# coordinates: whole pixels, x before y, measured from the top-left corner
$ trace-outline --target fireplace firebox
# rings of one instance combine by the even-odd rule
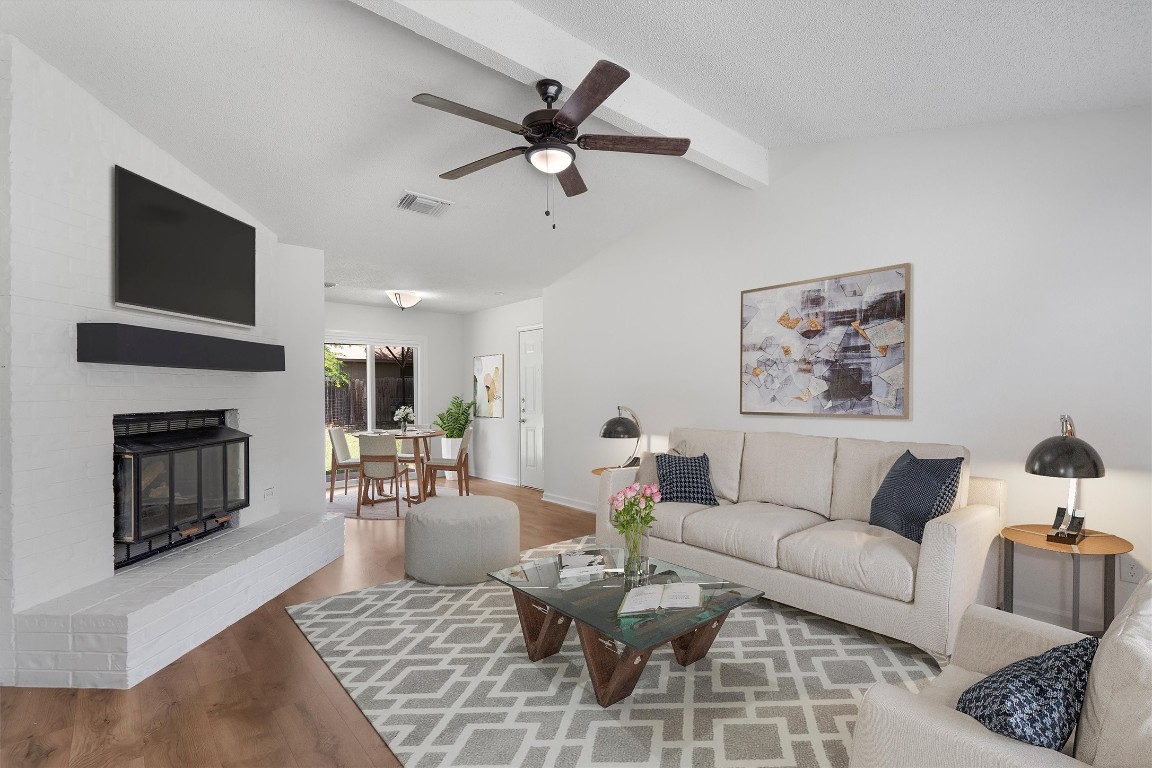
[[[249,505],[249,435],[227,425],[225,411],[191,411],[156,414],[131,414],[114,416],[114,518],[115,568],[119,568],[227,528],[237,511]]]

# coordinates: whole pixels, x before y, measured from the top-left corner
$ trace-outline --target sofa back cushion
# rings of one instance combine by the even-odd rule
[[[677,450],[682,456],[698,456],[704,454],[708,454],[713,490],[716,496],[732,502],[737,501],[739,490],[741,460],[745,437],[743,432],[735,431],[686,428],[674,428],[669,435],[669,448]]]
[[[1084,707],[1078,726],[1075,758],[1099,768],[1147,765],[1152,751],[1152,624],[1152,577],[1146,576],[1101,639],[1088,681]]]
[[[745,436],[739,488],[739,502],[758,501],[807,510],[829,518],[836,443],[834,438],[809,436],[774,432],[749,432]]]
[[[920,459],[942,459],[963,457],[959,488],[952,508],[965,506],[967,502],[970,468],[970,453],[962,446],[926,443],[889,442],[846,438],[839,438],[836,442],[835,468],[833,473],[830,511],[832,520],[856,520],[868,522],[872,500],[884,479],[898,458],[907,450]]]

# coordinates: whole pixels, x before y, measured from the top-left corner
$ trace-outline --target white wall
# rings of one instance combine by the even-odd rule
[[[1023,462],[1034,443],[1057,433],[1060,413],[1072,414],[1080,435],[1100,451],[1108,476],[1081,483],[1089,525],[1129,538],[1145,568],[1152,567],[1152,422],[1150,212],[1150,122],[1147,108],[1008,125],[983,126],[838,143],[773,155],[773,184],[758,192],[737,189],[688,211],[674,211],[623,240],[544,290],[548,356],[545,378],[549,410],[547,494],[592,503],[597,488],[589,469],[623,459],[615,441],[597,439],[594,429],[623,404],[636,409],[656,449],[676,425],[964,444],[972,451],[975,472],[1009,480],[1009,522],[1049,522],[1067,494],[1067,482],[1024,474]],[[738,399],[739,297],[745,289],[900,263],[911,262],[911,419],[906,421],[739,415]],[[1046,616],[1070,614],[1070,565],[1063,558],[1017,550],[1017,607]],[[1099,617],[1100,559],[1085,564],[1084,617]],[[1119,600],[1131,590],[1120,583]]]
[[[378,307],[363,305],[326,302],[323,341],[362,342],[369,343],[415,345],[419,347],[417,362],[417,423],[429,424],[447,405],[452,395],[470,391],[471,359],[465,360],[462,315],[427,311],[415,308],[402,311],[390,303]]]
[[[296,440],[300,420],[317,411],[312,392],[319,387],[323,369],[301,366],[306,357],[300,345],[320,344],[308,324],[321,324],[322,296],[308,281],[322,282],[319,251],[278,249],[276,235],[20,43],[6,40],[10,45],[11,114],[8,171],[10,237],[4,237],[10,276],[2,320],[11,345],[5,380],[9,398],[4,415],[11,487],[0,539],[11,539],[11,602],[2,609],[18,611],[112,576],[112,415],[117,413],[193,409],[238,408],[240,429],[251,433],[252,506],[240,515],[245,525],[279,513],[282,492],[296,494],[301,467],[313,465],[318,486],[323,451]],[[251,330],[113,307],[112,174],[116,163],[257,227],[257,326]],[[287,373],[242,373],[76,363],[76,323],[117,322],[285,345],[290,368]],[[301,273],[277,276],[282,257]],[[263,498],[263,488],[279,488],[270,499]]]
[[[280,435],[285,444],[294,448],[281,454],[278,485],[275,492],[283,515],[308,515],[326,507],[324,469],[326,456],[323,430],[324,412],[323,338],[324,316],[323,286],[324,251],[280,243],[275,250],[276,269],[273,274],[277,295],[299,297],[292,310],[279,313],[277,338],[291,340],[285,349],[286,374],[272,378],[280,390],[277,396],[279,402],[291,405],[292,418],[284,420]]]
[[[11,685],[14,681],[15,653],[14,619],[12,609],[13,548],[12,543],[12,437],[11,422],[12,410],[11,381],[6,372],[11,369],[11,199],[10,194],[11,162],[0,162],[0,373],[0,421],[0,685]],[[11,43],[6,37],[0,36],[0,148],[10,147],[11,97]]]
[[[505,414],[503,418],[475,418],[470,462],[472,475],[514,485],[519,484],[519,329],[540,325],[543,321],[543,300],[537,298],[474,313],[465,317],[465,357],[467,366],[468,388],[463,394],[466,399],[472,399],[472,358],[479,355],[504,354]],[[547,366],[547,333],[545,329],[545,366]],[[545,411],[545,428],[546,432],[548,415]],[[547,466],[547,454],[543,459]]]

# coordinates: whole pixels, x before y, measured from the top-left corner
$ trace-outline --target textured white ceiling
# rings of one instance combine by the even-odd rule
[[[931,128],[1001,121],[1146,104],[1152,99],[1152,59],[1149,40],[1152,25],[1149,0],[634,0],[619,2],[554,0],[518,0],[520,5],[607,53],[743,134],[770,148]]]
[[[587,152],[578,157],[590,193],[556,202],[559,230],[544,217],[545,179],[518,158],[454,182],[437,179],[438,173],[520,143],[514,135],[410,103],[411,95],[426,91],[515,120],[542,105],[532,89],[343,0],[0,0],[0,29],[10,32],[274,230],[283,241],[322,248],[328,256],[325,278],[341,284],[326,294],[336,300],[384,304],[383,289],[410,289],[429,296],[420,308],[464,312],[540,295],[542,288],[630,231],[711,193],[734,189],[734,184],[682,159]],[[766,147],[1149,103],[1149,2],[910,2],[793,2],[630,0],[521,0],[524,7]],[[422,217],[392,208],[405,188],[456,202],[441,218]],[[590,119],[585,131],[613,133],[611,126]]]

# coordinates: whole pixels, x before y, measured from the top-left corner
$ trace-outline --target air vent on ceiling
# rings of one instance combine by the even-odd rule
[[[404,194],[397,203],[397,208],[424,215],[437,216],[453,204],[453,202],[406,190]]]

